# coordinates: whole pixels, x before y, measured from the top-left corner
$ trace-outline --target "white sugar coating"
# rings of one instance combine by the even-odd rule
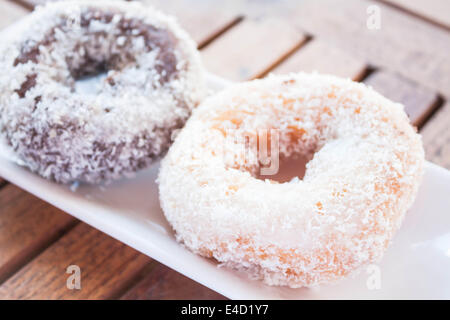
[[[76,181],[92,183],[106,182],[126,176],[146,167],[165,153],[170,145],[173,131],[183,126],[191,111],[203,99],[205,92],[204,70],[195,43],[174,19],[142,4],[107,0],[95,2],[89,1],[67,1],[49,4],[34,11],[22,24],[19,32],[0,49],[0,133],[15,153],[29,169],[47,178],[64,183]],[[98,69],[107,71],[106,77],[93,93],[77,92],[75,80],[85,74],[95,73]]]
[[[214,258],[226,266],[246,271],[254,278],[263,279],[268,285],[284,285],[292,287],[311,286],[337,281],[380,259],[414,199],[423,174],[424,154],[421,138],[410,124],[401,104],[394,103],[362,84],[328,75],[298,73],[268,78],[235,85],[205,100],[195,111],[163,160],[158,180],[161,204],[166,217],[176,232],[177,239],[195,253]],[[238,136],[269,128],[278,129],[280,154],[284,157],[313,153],[313,158],[307,163],[305,177],[284,183],[254,178],[254,172],[260,166],[258,160],[244,167],[241,142],[227,143],[227,137],[231,134]]]

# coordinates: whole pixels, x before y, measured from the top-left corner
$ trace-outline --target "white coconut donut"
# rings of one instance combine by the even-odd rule
[[[166,152],[170,145],[172,132],[183,126],[191,111],[202,100],[205,89],[203,68],[194,42],[174,19],[139,3],[104,1],[66,1],[49,4],[36,10],[14,29],[14,37],[6,41],[0,52],[0,134],[25,166],[46,178],[64,183],[76,181],[95,183],[121,178],[148,166]],[[100,82],[97,89],[87,93],[77,87],[78,79],[103,72],[105,76]]]
[[[263,279],[268,285],[286,285],[292,287],[309,286],[336,281],[365,265],[377,261],[382,255],[414,199],[423,173],[424,153],[420,137],[410,124],[401,104],[394,103],[364,85],[332,76],[302,73],[268,78],[235,85],[205,100],[194,113],[163,160],[159,178],[160,199],[165,215],[176,232],[177,239],[195,253],[214,258],[228,266],[247,271],[254,277]],[[243,139],[229,140],[229,135],[250,137],[263,129],[278,129],[280,157],[293,157],[297,155],[313,153],[313,158],[307,164],[304,178],[282,183],[254,178],[262,164],[252,148],[243,159]]]

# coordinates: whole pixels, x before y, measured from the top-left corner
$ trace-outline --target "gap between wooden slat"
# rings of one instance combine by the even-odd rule
[[[15,260],[10,260],[9,263],[4,272],[0,277],[0,285],[6,281],[16,273],[24,266],[31,262],[54,243],[55,243],[74,228],[81,222],[74,219],[74,221],[66,227],[57,231],[58,232],[54,234],[47,238],[45,242],[35,243],[24,251],[19,259]]]
[[[450,170],[450,132],[449,128],[450,118],[450,102],[447,101],[438,111],[434,113],[421,130],[422,137],[426,154],[426,158],[431,161]]]
[[[202,42],[198,44],[198,49],[200,50],[204,48],[215,40],[219,38],[221,36],[244,20],[246,18],[243,16],[238,16],[232,20],[227,24],[222,27],[222,28],[217,30],[216,32],[211,34],[212,35],[206,38],[202,41]]]
[[[1,178],[0,179],[0,190],[8,184],[9,183],[5,180]]]
[[[425,86],[437,91],[445,97],[450,97],[450,47],[450,34],[445,30],[436,27],[401,12],[379,2],[356,0],[323,0],[319,1],[303,0],[298,3],[298,7],[293,11],[289,18],[295,24],[319,38],[360,58],[367,60],[370,64],[394,71]],[[369,6],[376,4],[381,8],[380,29],[371,29],[367,27],[367,20],[369,16],[366,11]]]
[[[306,41],[307,37],[300,29],[293,26],[284,20],[275,18],[257,20],[253,19],[246,19],[227,32],[204,49],[201,53],[206,69],[211,72],[233,81],[239,81],[252,79],[260,77],[264,75],[285,58],[291,54],[300,47]]]
[[[430,106],[428,110],[416,124],[415,122],[415,124],[420,131],[429,121],[434,115],[436,113],[441,109],[446,102],[446,100],[438,93],[436,93],[436,97],[434,101]],[[374,66],[369,65],[364,76],[358,81],[367,82],[369,81],[370,76],[377,72],[381,72],[384,70],[380,69],[379,69]],[[421,84],[416,84],[419,85]]]
[[[409,116],[412,123],[417,127],[421,127],[432,112],[442,104],[440,96],[435,92],[411,80],[392,72],[384,70],[378,70],[365,78],[363,82],[371,86],[380,93],[393,101],[402,103],[405,107],[405,111]]]
[[[227,31],[237,24],[242,21],[244,17],[241,15],[235,15],[237,16],[228,18],[221,19],[224,21],[218,21],[223,25],[218,25],[216,29],[206,36],[204,38],[198,39],[198,47],[199,49],[203,48]],[[13,2],[30,11],[34,9],[35,4],[29,1],[25,0],[5,0]],[[165,3],[165,1],[149,0],[143,0],[142,3],[147,4],[154,6],[164,12],[165,12],[163,4]],[[174,10],[181,11],[181,10],[174,5]],[[201,24],[200,14],[197,18]],[[189,24],[192,26],[194,24],[193,22]],[[194,9],[191,8],[191,10],[196,10]]]
[[[115,297],[129,287],[130,281],[140,274],[150,263],[151,259],[122,243],[81,222],[74,228],[11,277],[0,286],[0,299],[108,299]],[[69,275],[66,271],[67,267],[73,265],[78,266],[81,270],[81,290],[71,290],[66,286]]]
[[[158,265],[162,265],[162,264],[155,260],[149,257],[151,260],[148,264],[143,267],[141,271],[137,273],[135,277],[131,278],[121,289],[116,291],[114,294],[109,297],[109,299],[114,300],[123,299],[121,298],[125,295],[145,279],[156,269]]]
[[[129,290],[120,297],[121,300],[159,300],[172,299],[176,300],[180,299],[195,300],[226,299],[225,297],[198,283],[173,270],[168,267],[158,263],[147,275],[138,282]]]
[[[355,81],[361,80],[368,72],[369,67],[366,62],[360,59],[356,58],[349,54],[316,38],[309,37],[310,40],[304,43],[299,50],[296,51],[271,71],[276,74],[280,74],[294,72],[316,72],[330,74],[346,78],[350,78]]]
[[[362,82],[369,77],[373,73],[378,71],[378,68],[372,65],[368,64],[366,68],[358,81],[361,82]]]
[[[1,189],[0,194],[0,284],[27,263],[42,252],[50,245],[66,233],[78,223],[76,219],[51,206],[39,199],[13,185],[10,184]]]
[[[378,2],[379,2],[385,5],[402,12],[437,27],[441,28],[447,31],[450,31],[450,26],[438,20],[434,20],[432,17],[428,17],[427,15],[422,14],[415,10],[411,8],[405,6],[401,4],[398,4],[392,1],[384,0],[372,0]],[[427,1],[425,0],[420,0],[425,2]],[[450,15],[450,12],[446,13]],[[446,0],[444,1],[448,1],[450,0]]]
[[[282,55],[271,64],[263,71],[258,75],[254,78],[262,78],[269,74],[271,72],[290,57],[300,50],[311,41],[313,40],[313,36],[308,34],[305,34],[305,38],[301,41],[294,47],[283,55]]]
[[[231,11],[225,10],[212,2],[194,1],[189,2],[182,0],[140,0],[146,5],[151,6],[167,14],[172,15],[177,19],[182,28],[184,28],[197,43],[200,48],[204,47],[213,40],[238,23],[242,19],[242,15],[237,14]]]
[[[34,5],[29,2],[28,2],[24,0],[5,0],[8,1],[15,3],[20,6],[27,10],[32,11],[34,9]]]
[[[441,110],[447,102],[447,101],[442,95],[438,94],[434,104],[432,106],[429,111],[423,118],[421,122],[418,126],[418,130],[422,130],[425,125],[431,120],[431,118]],[[448,122],[450,122],[450,119],[448,119]]]

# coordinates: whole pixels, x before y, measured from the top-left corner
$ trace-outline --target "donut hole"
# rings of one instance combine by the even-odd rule
[[[111,73],[119,74],[128,65],[133,65],[138,68],[137,63],[124,52],[123,57],[118,57],[117,54],[111,54],[108,48],[102,48],[100,42],[111,42],[102,35],[89,35],[92,43],[83,45],[82,54],[79,52],[75,53],[71,58],[67,60],[67,67],[70,73],[73,83],[73,92],[81,94],[100,94],[104,85],[114,86],[115,84],[113,77],[107,77]]]
[[[264,156],[259,155],[259,165],[253,176],[261,180],[269,180],[273,182],[284,183],[288,183],[294,179],[303,180],[306,173],[306,164],[312,159],[319,148],[316,140],[312,137],[307,137],[305,130],[296,128],[298,126],[291,125],[288,130],[278,130],[279,136],[278,144],[269,134],[267,142],[268,154],[271,161],[264,161]],[[278,152],[273,153],[273,148],[277,148]],[[259,149],[262,141],[257,143]],[[270,170],[266,170],[269,165]]]
[[[291,130],[264,129],[260,131],[253,132],[254,130],[235,131],[232,129],[228,131],[224,130],[219,130],[226,136],[225,149],[225,163],[226,167],[248,172],[255,178],[260,180],[281,183],[287,183],[294,179],[303,180],[306,173],[306,166],[309,162],[320,149],[320,144],[317,136],[304,134],[306,131],[302,130],[301,136],[295,131]],[[274,140],[273,136],[274,132],[272,130],[279,132]]]
[[[280,183],[287,183],[296,178],[302,180],[305,175],[306,171],[306,166],[309,161],[313,158],[314,154],[313,152],[304,154],[298,153],[287,157],[285,156],[280,156],[279,162],[278,169],[275,174],[263,174],[261,167],[254,176],[256,179],[263,180],[268,180]]]
[[[99,70],[98,73],[82,76],[78,78],[75,78],[74,91],[76,93],[86,95],[96,95],[101,92],[102,85],[106,79],[108,75],[108,71],[106,70]]]

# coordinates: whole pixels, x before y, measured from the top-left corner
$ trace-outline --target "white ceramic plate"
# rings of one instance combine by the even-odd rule
[[[89,186],[81,186],[74,192],[67,186],[56,184],[45,180],[12,162],[0,144],[0,175],[9,181],[92,226],[155,259],[175,270],[232,299],[426,299],[437,298],[450,299],[450,172],[431,163],[426,163],[426,172],[417,198],[389,249],[379,265],[380,285],[379,290],[367,285],[378,274],[377,270],[372,268],[338,284],[310,289],[306,288],[294,289],[283,287],[269,287],[258,281],[248,279],[245,275],[217,266],[213,261],[205,259],[191,253],[175,241],[173,233],[162,212],[159,205],[157,185],[155,181],[159,167],[158,163],[148,170],[140,172],[134,179],[119,181],[107,187]],[[216,90],[226,86],[227,82],[211,75],[208,79],[209,86]]]

